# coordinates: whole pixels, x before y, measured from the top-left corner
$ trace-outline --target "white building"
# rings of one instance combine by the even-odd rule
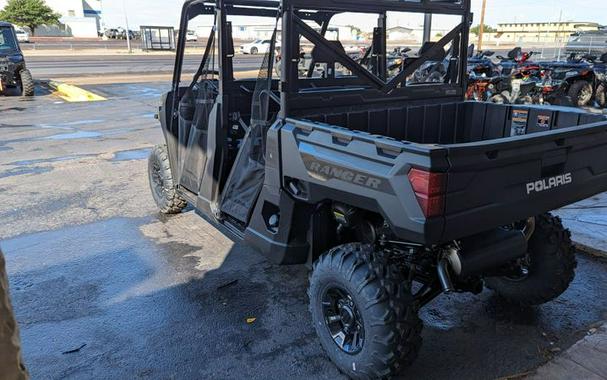
[[[239,41],[250,41],[270,39],[274,31],[275,25],[271,24],[264,25],[260,24],[255,24],[253,25],[234,25],[232,29],[232,35],[234,40]],[[198,37],[203,38],[207,38],[210,34],[212,27],[207,25],[205,26],[198,26],[195,31]],[[341,28],[329,28],[325,37],[330,40],[337,40],[341,32]],[[278,32],[279,38],[281,32],[279,28]]]
[[[102,0],[45,0],[46,4],[56,12],[62,15],[60,21],[62,26],[40,27],[35,31],[37,36],[68,36],[84,38],[95,38],[102,29],[101,21],[102,13]],[[0,8],[4,8],[8,0],[0,0]]]

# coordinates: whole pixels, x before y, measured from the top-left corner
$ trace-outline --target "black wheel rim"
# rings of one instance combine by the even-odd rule
[[[526,280],[529,278],[531,270],[531,255],[528,253],[524,258],[519,259],[513,269],[512,273],[503,277],[507,280],[513,282],[521,282]]]
[[[353,355],[359,353],[363,348],[365,337],[364,324],[361,316],[350,294],[342,288],[334,287],[330,287],[324,293],[322,299],[322,309],[325,323],[332,338],[336,345],[343,351],[348,354]]]

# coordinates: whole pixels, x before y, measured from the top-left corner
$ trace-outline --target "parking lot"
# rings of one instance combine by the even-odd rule
[[[322,352],[307,311],[307,267],[277,267],[247,247],[237,244],[190,211],[171,218],[158,215],[147,184],[147,156],[153,146],[162,142],[162,135],[154,116],[161,93],[169,87],[166,82],[96,85],[86,88],[109,99],[98,103],[66,103],[41,86],[35,99],[14,97],[0,99],[0,220],[0,244],[6,254],[17,318],[20,323],[26,362],[34,379],[197,378],[334,378],[342,376]],[[523,308],[505,303],[487,290],[479,296],[465,295],[443,296],[423,311],[424,343],[419,359],[406,374],[411,378],[489,379],[527,373],[571,346],[598,322],[607,318],[607,267],[605,262],[580,252],[578,275],[573,285],[559,300],[541,307]]]

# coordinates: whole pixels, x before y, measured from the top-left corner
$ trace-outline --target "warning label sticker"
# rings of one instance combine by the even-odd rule
[[[516,136],[525,135],[527,131],[527,127],[529,115],[529,110],[525,109],[513,109],[512,114],[511,136]]]

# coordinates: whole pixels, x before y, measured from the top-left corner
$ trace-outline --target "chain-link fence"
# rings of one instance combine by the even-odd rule
[[[607,52],[607,33],[601,34],[583,34],[549,40],[534,41],[526,40],[521,40],[514,42],[500,42],[493,40],[486,41],[483,45],[483,50],[494,50],[499,55],[507,52],[517,46],[528,52],[533,51],[534,53],[533,60],[551,60],[564,61],[573,54],[580,56],[589,55],[600,57]],[[475,36],[472,36],[471,43],[475,43]]]

